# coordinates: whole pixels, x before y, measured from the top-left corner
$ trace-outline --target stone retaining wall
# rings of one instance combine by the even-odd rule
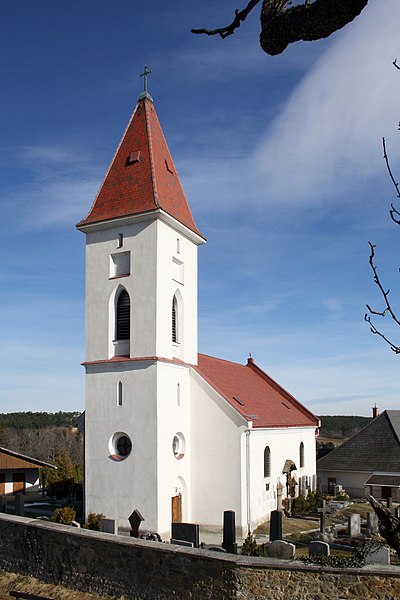
[[[362,569],[323,569],[304,565],[299,562],[284,562],[271,559],[245,557],[221,554],[72,528],[60,525],[8,515],[0,515],[0,570],[34,576],[43,581],[65,585],[78,590],[118,596],[124,594],[127,598],[142,600],[192,599],[228,600],[236,598],[255,600],[263,599],[284,600],[335,600],[343,599],[394,600],[400,598],[400,568],[392,567],[380,570],[371,567]]]

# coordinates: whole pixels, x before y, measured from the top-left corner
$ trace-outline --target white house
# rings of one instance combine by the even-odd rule
[[[40,472],[44,467],[55,469],[55,466],[36,459],[8,449],[0,447],[0,496],[21,493],[26,494],[32,492],[38,492],[40,485]]]
[[[249,359],[245,366],[197,353],[197,248],[206,242],[195,224],[149,93],[145,92],[139,96],[137,105],[90,211],[76,227],[86,234],[86,361],[85,488],[86,512],[97,512],[118,520],[120,526],[128,526],[127,518],[136,507],[145,518],[144,527],[169,537],[171,521],[193,522],[221,527],[223,510],[236,510],[236,524],[246,532],[267,518],[277,502],[276,487],[279,480],[285,485],[284,464],[290,464],[300,489],[316,489],[315,435],[320,421]]]

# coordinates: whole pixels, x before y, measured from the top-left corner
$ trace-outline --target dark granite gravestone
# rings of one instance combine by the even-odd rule
[[[130,533],[131,538],[132,537],[139,537],[139,530],[141,522],[145,520],[143,516],[141,514],[138,509],[135,509],[129,517],[128,519],[130,523],[132,530]]]
[[[228,510],[224,511],[223,524],[223,539],[222,546],[228,553],[237,554],[236,532],[235,521],[235,511]]]
[[[321,556],[326,557],[330,556],[330,547],[328,543],[321,541],[311,541],[309,545],[309,556],[312,557],[319,557]]]
[[[20,493],[16,493],[18,494],[15,494],[15,514],[20,516],[24,516],[25,514],[25,506],[24,508],[25,502],[24,495]]]
[[[183,523],[171,523],[171,539],[189,542],[191,542],[196,549],[200,546],[199,535],[199,524]]]
[[[271,511],[270,522],[270,535],[269,537],[270,541],[281,540],[282,538],[282,524],[283,512],[275,510]]]

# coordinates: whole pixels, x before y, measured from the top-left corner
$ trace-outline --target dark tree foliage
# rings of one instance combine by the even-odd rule
[[[329,36],[355,19],[367,5],[368,0],[316,0],[312,2],[308,0],[303,4],[293,6],[291,0],[262,0],[260,20],[261,24],[260,44],[263,51],[270,55],[276,55],[282,53],[292,42],[319,40]],[[192,33],[212,35],[218,35],[223,39],[233,34],[253,9],[261,0],[250,0],[245,8],[240,11],[236,8],[234,20],[226,26],[215,29],[192,29]]]
[[[0,428],[12,428],[17,430],[24,429],[38,429],[50,427],[75,427],[77,419],[80,414],[79,412],[62,412],[60,411],[55,413],[39,412],[20,412],[0,414]]]
[[[360,416],[344,416],[340,415],[334,416],[325,416],[318,416],[321,421],[320,436],[325,437],[341,439],[346,439],[353,436],[371,421],[372,418]]]

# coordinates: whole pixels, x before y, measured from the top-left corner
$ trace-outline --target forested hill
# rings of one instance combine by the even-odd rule
[[[11,428],[15,430],[30,429],[38,429],[58,427],[75,427],[77,419],[80,414],[79,412],[62,412],[60,411],[55,413],[39,412],[20,412],[0,414],[0,430]]]
[[[371,417],[355,416],[327,416],[319,416],[321,423],[320,436],[324,437],[341,439],[345,438],[346,439],[352,436],[364,427],[371,421]]]

